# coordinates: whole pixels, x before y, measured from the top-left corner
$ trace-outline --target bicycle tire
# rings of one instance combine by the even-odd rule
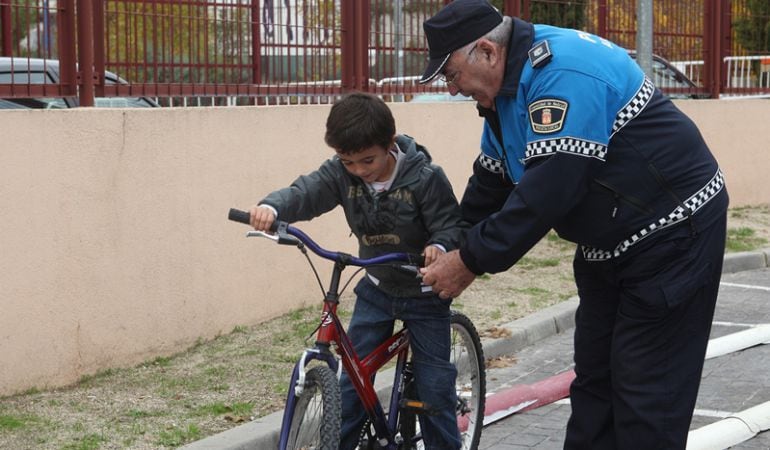
[[[307,371],[303,391],[301,395],[295,398],[295,404],[294,411],[289,428],[287,448],[291,450],[337,450],[339,446],[341,419],[341,400],[339,384],[335,374],[328,366],[316,366]]]
[[[471,320],[463,314],[453,310],[451,314],[451,340],[452,348],[450,356],[450,360],[457,370],[457,377],[455,382],[458,399],[457,412],[462,444],[461,450],[477,450],[479,443],[483,426],[486,389],[486,380],[485,365],[481,341],[477,331]],[[400,428],[406,436],[413,436],[419,429],[416,414],[407,414],[400,417]],[[425,444],[419,437],[416,443],[402,443],[401,448],[422,450]]]
[[[450,359],[457,369],[456,389],[458,397],[458,422],[461,426],[462,450],[474,450],[478,448],[483,425],[486,389],[486,381],[485,364],[482,345],[477,331],[471,320],[463,314],[453,310],[451,316],[451,323],[452,351]]]

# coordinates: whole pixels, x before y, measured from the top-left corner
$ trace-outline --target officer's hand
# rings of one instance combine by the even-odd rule
[[[432,286],[434,292],[438,294],[440,298],[447,299],[459,296],[475,279],[475,275],[465,266],[460,257],[458,249],[445,254],[440,254],[432,264],[424,268],[420,269],[424,283]]]

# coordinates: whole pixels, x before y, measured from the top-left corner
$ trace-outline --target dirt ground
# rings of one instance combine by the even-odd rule
[[[187,351],[169,358],[158,358],[133,368],[108,370],[82,380],[74,386],[48,391],[31,390],[24,394],[0,399],[0,449],[158,449],[173,448],[225,430],[256,417],[261,417],[282,408],[291,368],[316,325],[319,307],[311,307],[265,323],[237,327],[229,334],[208,342],[201,342]],[[550,234],[519,263],[506,273],[481,277],[455,301],[454,307],[469,315],[483,335],[493,336],[501,325],[576,295],[570,268],[574,246]],[[729,220],[729,251],[742,251],[770,246],[770,206],[731,209]],[[341,309],[343,318],[348,318],[352,302],[349,292],[344,298]]]

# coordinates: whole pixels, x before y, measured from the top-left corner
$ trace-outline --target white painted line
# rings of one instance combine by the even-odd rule
[[[713,325],[731,327],[752,328],[760,326],[765,326],[770,324],[759,324],[739,323],[731,322],[717,321],[713,321],[712,323]]]
[[[722,286],[735,287],[747,289],[758,290],[766,291],[770,292],[770,287],[751,285],[740,284],[725,282],[720,282],[721,287]]]
[[[770,429],[770,402],[764,403],[731,415],[719,421],[689,432],[687,446],[687,450],[720,450],[731,447],[751,439],[759,433]]]
[[[696,408],[693,414],[696,416],[718,418],[722,419],[731,416],[735,414],[735,413],[727,411],[704,409],[700,409]],[[570,398],[561,399],[553,403],[555,405],[571,405]]]
[[[526,401],[506,409],[497,411],[489,415],[485,415],[483,421],[483,426],[486,426],[498,421],[518,412],[527,407],[537,402],[534,400],[529,400],[531,401]]]
[[[696,416],[708,417],[717,418],[725,418],[734,415],[734,413],[726,411],[715,410],[701,409],[696,408],[693,414]]]
[[[768,342],[770,342],[770,325],[763,325],[713,339],[709,341],[705,358],[706,360],[738,351]]]

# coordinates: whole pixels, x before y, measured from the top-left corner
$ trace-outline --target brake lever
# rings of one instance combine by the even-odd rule
[[[272,234],[262,231],[258,231],[255,230],[247,232],[246,237],[261,237],[272,240],[282,245],[291,245],[301,247],[302,245],[300,240],[295,237],[285,233],[281,233],[280,231],[276,234]]]
[[[422,279],[422,275],[420,271],[418,266],[409,264],[393,264],[392,267],[397,270],[410,275],[414,275],[418,279]]]
[[[263,231],[259,231],[254,230],[247,232],[246,237],[261,237],[272,240],[276,242],[280,241],[278,236],[274,234],[270,234]]]

